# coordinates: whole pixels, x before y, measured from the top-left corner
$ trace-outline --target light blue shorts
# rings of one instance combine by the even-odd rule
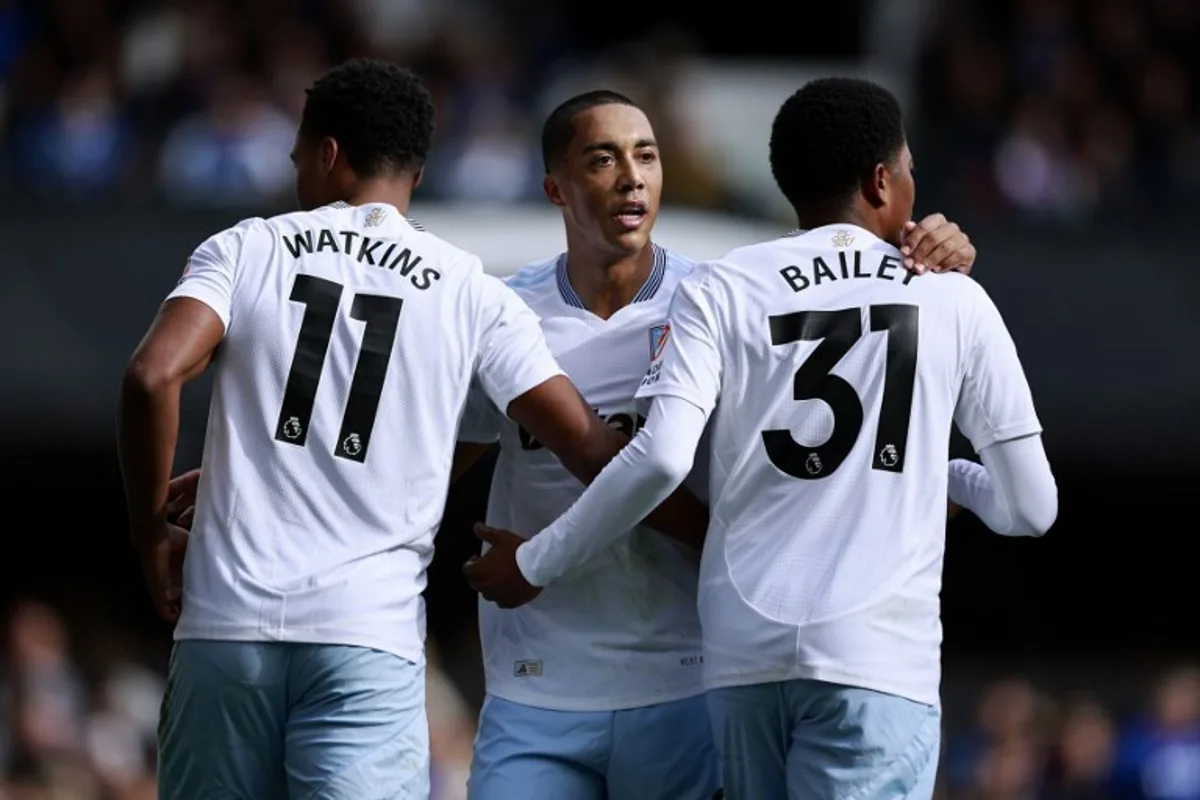
[[[940,708],[869,690],[810,680],[794,680],[713,690],[707,695],[716,744],[721,753],[726,800],[929,800],[934,793],[941,736]]]
[[[158,796],[165,800],[338,800],[427,799],[429,795],[429,752],[424,667],[394,655],[360,647],[306,644],[189,640],[177,642],[171,656],[168,683],[160,717]]]
[[[703,695],[679,701],[613,712],[578,712],[541,709],[487,696],[481,712],[469,784],[469,800],[712,800],[720,785],[718,760],[712,741],[706,702]]]

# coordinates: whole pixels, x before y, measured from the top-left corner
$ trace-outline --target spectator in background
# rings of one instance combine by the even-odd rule
[[[1131,724],[1122,736],[1117,759],[1117,783],[1121,797],[1131,800],[1200,800],[1200,669],[1188,668],[1173,672],[1164,679],[1157,691],[1154,706],[1148,716]]]
[[[25,186],[37,193],[57,198],[83,198],[101,196],[114,192],[120,187],[131,152],[131,133],[118,102],[114,76],[106,66],[96,63],[78,68],[67,76],[57,96],[49,103],[21,120],[14,132],[15,161],[18,177]]]
[[[1050,767],[1041,800],[1118,800],[1111,786],[1115,741],[1114,726],[1105,709],[1093,700],[1081,699],[1068,705],[1061,721],[1058,742],[1051,754]]]
[[[242,205],[257,198],[277,198],[286,194],[292,183],[292,170],[289,160],[296,124],[270,102],[262,86],[250,75],[230,72],[216,80],[205,108],[184,118],[168,136],[162,153],[161,170],[163,187],[169,199],[183,204],[220,207]]]

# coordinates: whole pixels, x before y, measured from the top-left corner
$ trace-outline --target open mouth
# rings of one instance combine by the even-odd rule
[[[647,214],[647,205],[643,202],[631,202],[620,205],[614,216],[617,221],[626,229],[633,230],[641,226]]]

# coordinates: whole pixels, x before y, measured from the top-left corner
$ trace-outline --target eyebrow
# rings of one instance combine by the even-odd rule
[[[587,154],[600,151],[607,152],[616,152],[620,150],[620,146],[613,142],[595,142],[587,145],[583,148],[583,152]],[[649,147],[658,147],[657,143],[654,139],[644,138],[635,142],[633,149],[641,149]]]

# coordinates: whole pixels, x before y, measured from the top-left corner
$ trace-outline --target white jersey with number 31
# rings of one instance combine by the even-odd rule
[[[207,304],[222,320],[226,331],[214,363],[215,375],[196,514],[185,565],[183,609],[175,638],[296,641],[373,647],[419,662],[423,654],[424,614],[421,597],[447,490],[453,450],[468,388],[475,377],[498,408],[559,372],[535,317],[511,290],[483,271],[479,259],[426,232],[384,203],[354,207],[339,203],[312,211],[246,221],[207,240],[193,254],[172,298],[189,297]]]
[[[733,251],[714,263],[702,265],[681,283],[673,302],[667,346],[644,380],[638,396],[679,395],[713,413],[710,469],[712,517],[701,568],[699,604],[705,643],[706,680],[710,688],[808,678],[869,688],[929,703],[938,703],[941,631],[939,598],[944,550],[949,439],[954,421],[977,449],[1041,431],[1015,347],[994,305],[980,286],[962,274],[916,276],[905,271],[898,250],[855,226],[830,226]]]

